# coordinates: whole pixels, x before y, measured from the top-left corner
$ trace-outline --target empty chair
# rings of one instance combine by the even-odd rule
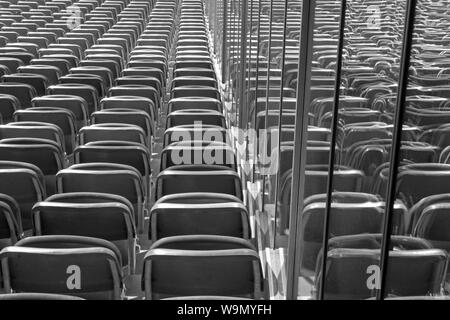
[[[22,236],[22,228],[20,210],[18,205],[16,201],[11,197],[7,195],[0,193],[0,250],[7,246],[14,245]]]
[[[13,73],[17,72],[17,68],[24,65],[24,63],[20,59],[12,57],[6,56],[7,57],[3,56],[0,55],[0,64],[6,66],[9,70],[12,74]]]
[[[33,164],[39,168],[44,175],[47,194],[50,195],[55,193],[55,174],[65,166],[65,160],[61,146],[50,140],[34,138],[12,138],[0,140],[0,160],[25,162]]]
[[[112,86],[113,76],[113,74],[110,69],[100,66],[81,66],[83,67],[71,68],[69,73],[74,74],[90,74],[94,75],[99,76],[103,79],[103,83],[105,84],[106,88],[108,88]]]
[[[200,68],[213,70],[213,63],[207,60],[186,60],[184,61],[177,61],[174,66],[174,69],[194,68]]]
[[[224,128],[219,126],[209,125],[203,125],[199,126],[195,124],[191,125],[183,125],[169,128],[164,132],[163,141],[164,139],[163,147],[167,146],[175,142],[186,141],[202,140],[204,142],[218,142],[227,143],[229,140],[228,131]]]
[[[212,78],[195,76],[186,76],[184,77],[178,77],[173,79],[172,82],[172,89],[177,87],[188,86],[203,86],[217,88],[217,83],[216,79]]]
[[[124,58],[116,53],[112,54],[97,54],[93,53],[95,54],[88,54],[85,56],[85,60],[112,60],[116,62],[117,64],[119,73],[121,72],[124,66]]]
[[[344,191],[361,192],[362,182],[364,175],[360,170],[356,170],[343,166],[337,166],[333,173],[335,177],[336,185],[336,191]],[[306,174],[308,181],[307,187],[305,191],[305,197],[316,194],[323,193],[325,192],[327,176],[328,175],[326,165],[308,165]]]
[[[38,201],[42,201],[46,196],[44,177],[41,170],[34,165],[22,162],[0,161],[0,193],[7,195],[14,199],[18,205],[20,210],[23,231],[31,230],[31,207]]]
[[[0,64],[0,77],[3,77],[5,75],[10,74],[10,71],[8,67]]]
[[[75,126],[76,120],[75,115],[69,110],[60,108],[48,107],[35,107],[24,110],[17,110],[14,116],[16,121],[20,122],[25,121],[49,123],[53,124],[59,127],[64,134],[63,149],[67,154],[71,154],[76,146],[76,130]]]
[[[93,59],[91,60],[84,60],[80,61],[80,66],[83,67],[93,66],[96,67],[102,67],[106,68],[111,71],[112,77],[114,79],[118,77],[120,72],[121,72],[120,66],[118,62],[114,60],[102,59]]]
[[[95,124],[118,123],[129,124],[135,125],[141,127],[144,131],[147,138],[147,143],[144,145],[150,146],[151,137],[155,132],[154,124],[153,121],[148,114],[144,111],[132,109],[124,108],[114,108],[112,109],[106,109],[96,112],[92,113],[92,123]]]
[[[115,194],[124,197],[133,205],[135,216],[135,223],[139,233],[143,233],[144,217],[149,200],[146,191],[147,189],[143,182],[142,176],[138,170],[131,166],[113,163],[84,163],[73,165],[66,169],[60,171],[57,175],[57,184],[58,192],[62,193],[73,192],[91,192]]]
[[[92,86],[97,89],[97,93],[99,97],[103,97],[105,94],[106,88],[106,84],[101,76],[97,75],[89,74],[69,74],[65,76],[64,76],[59,79],[62,84],[71,83],[85,84],[88,85]]]
[[[34,59],[29,63],[32,65],[44,65],[51,66],[55,67],[59,69],[61,73],[61,75],[64,75],[68,73],[70,68],[70,65],[68,61],[63,59],[57,58],[51,58],[48,57],[44,58]]]
[[[13,121],[13,116],[15,111],[21,107],[21,103],[20,101],[16,96],[8,94],[0,94],[0,120],[3,120],[3,123],[8,123],[12,121]]]
[[[156,182],[156,200],[165,195],[190,192],[208,192],[221,193],[233,195],[242,200],[242,188],[240,179],[236,171],[231,170],[227,167],[215,165],[177,165],[169,168],[159,173]]]
[[[353,235],[367,233],[380,233],[384,211],[384,203],[377,202],[343,203],[333,203],[331,204],[330,225],[329,234],[336,236]],[[318,253],[322,247],[323,235],[322,225],[323,225],[325,210],[325,202],[317,202],[306,205],[302,213],[302,229],[304,233],[301,243],[302,253],[303,251],[302,266],[308,270],[314,270],[316,263]]]
[[[219,100],[221,99],[220,92],[215,87],[203,86],[197,86],[191,85],[193,86],[184,86],[176,87],[171,90],[171,98],[195,97],[204,97],[211,98]]]
[[[131,67],[129,68],[125,68],[122,72],[123,76],[137,76],[150,77],[154,77],[159,80],[163,88],[165,88],[166,84],[166,78],[162,71],[160,69],[148,67]]]
[[[36,93],[38,96],[45,95],[48,82],[46,77],[42,75],[30,73],[14,73],[16,74],[11,74],[3,76],[3,81],[5,82],[22,83],[30,85],[35,89]]]
[[[184,140],[179,142],[174,142],[164,148],[161,154],[161,171],[165,170],[165,169],[175,165],[215,165],[226,166],[236,171],[236,157],[234,151],[231,146],[230,146],[224,142],[214,141],[190,140]]]
[[[124,105],[128,109],[142,110],[148,114],[153,121],[158,121],[157,116],[158,112],[156,109],[155,103],[150,99],[148,98],[137,96],[114,96],[112,97],[106,97],[100,101],[100,109],[119,109],[124,108]]]
[[[383,234],[379,233],[373,234],[369,234],[346,235],[333,237],[328,240],[328,246],[329,250],[340,248],[365,249],[377,249],[381,250],[383,238]],[[431,243],[424,239],[410,236],[392,235],[390,243],[390,250],[415,250],[432,249],[433,247]],[[323,258],[323,250],[319,254],[318,263],[323,262],[319,260]]]
[[[45,235],[68,235],[85,236],[103,239],[107,240],[115,244],[121,253],[123,267],[127,268],[128,273],[134,273],[135,261],[135,245],[136,237],[133,208],[130,202],[121,196],[103,193],[83,192],[77,192],[75,193],[66,193],[53,195],[41,202],[36,203],[32,209],[32,215],[34,230],[34,234],[38,236]]]
[[[159,299],[180,296],[205,295],[223,295],[259,299],[262,295],[262,272],[257,252],[251,243],[246,240],[232,237],[216,236],[202,236],[180,236],[170,237],[159,240],[153,244],[144,259],[143,282],[143,288],[147,299]]]
[[[202,234],[230,236],[247,239],[250,239],[249,218],[247,209],[239,199],[231,195],[212,193],[181,193],[165,196],[159,199],[152,208],[150,214],[150,222],[149,237],[154,241],[166,237],[182,235],[189,235]]]
[[[136,125],[131,124],[117,123],[103,123],[99,124],[95,124],[81,128],[79,133],[80,137],[80,145],[87,143],[97,141],[106,141],[108,140],[125,141],[140,143],[144,145],[148,146],[148,139],[146,134],[144,130],[140,127]]]
[[[450,172],[450,165],[446,164],[430,163],[418,163],[405,165],[399,168],[397,189],[399,193],[398,197],[402,199],[408,207],[410,207],[425,197],[437,194],[447,193],[449,189],[448,181],[447,177]],[[378,173],[378,182],[373,186],[377,193],[384,194],[389,168],[385,168]]]
[[[184,110],[174,111],[167,115],[167,128],[177,126],[190,124],[207,125],[213,125],[217,126],[226,127],[226,123],[223,114],[217,111],[212,110],[194,109]]]
[[[98,94],[96,88],[92,86],[84,84],[70,83],[60,84],[48,87],[48,92],[52,95],[71,95],[78,96],[82,98],[87,102],[88,110],[89,114],[90,114],[96,111],[98,107]]]
[[[79,59],[75,55],[69,54],[70,55],[64,54],[49,54],[47,55],[43,55],[41,59],[57,59],[67,61],[69,70],[70,69],[73,68],[78,67],[79,63]]]
[[[195,76],[200,76],[205,77],[216,78],[215,71],[208,68],[192,67],[188,68],[180,68],[174,69],[174,77]]]
[[[3,139],[23,137],[24,138],[34,138],[47,139],[56,142],[59,146],[64,146],[64,134],[61,128],[56,125],[50,123],[42,122],[22,121],[24,122],[12,122],[7,125],[0,125],[0,140]]]
[[[120,300],[123,288],[120,253],[114,245],[105,240],[87,237],[65,236],[42,236],[25,238],[13,246],[5,248],[0,252],[0,259],[2,263],[2,270],[5,293],[16,292],[52,293],[73,295],[88,299],[111,299]]]
[[[34,87],[28,84],[23,83],[11,82],[4,82],[0,84],[0,94],[6,94],[11,95],[17,98],[20,103],[20,109],[24,109],[30,107],[32,99],[38,95]]]
[[[55,95],[50,95],[38,97],[35,98],[31,101],[32,107],[42,107],[64,109],[69,111],[73,113],[75,117],[76,121],[76,130],[78,131],[81,127],[86,126],[89,120],[88,111],[88,105],[86,101],[82,97],[74,95],[61,95],[53,94]]]
[[[450,244],[447,230],[448,230],[449,223],[448,214],[449,204],[444,197],[440,196],[441,199],[439,203],[438,197],[436,197],[438,201],[431,203],[427,206],[422,208],[420,214],[417,218],[417,221],[414,226],[413,235],[428,240],[435,248],[439,248],[447,251],[448,252],[450,248]]]
[[[39,46],[39,48],[45,48],[47,47],[49,42],[45,37],[35,36],[31,36],[29,32],[28,35],[26,37],[20,36],[17,38],[17,42],[22,42],[33,43]]]
[[[120,77],[116,79],[116,82],[118,86],[130,84],[133,85],[145,85],[150,86],[156,89],[157,92],[162,96],[163,94],[160,81],[155,77],[149,77],[134,75],[135,76],[130,76]]]
[[[122,47],[124,51],[124,56],[128,56],[129,50],[128,44],[126,39],[124,39],[116,37],[112,37],[110,38],[102,38],[98,39],[98,44],[101,45],[117,45]]]
[[[21,73],[34,74],[41,75],[45,77],[47,79],[48,85],[53,85],[57,84],[61,75],[61,73],[60,69],[54,66],[42,65],[29,65],[27,66],[23,66],[18,68],[17,71]]]
[[[85,163],[100,162],[124,164],[132,167],[139,171],[144,181],[146,196],[149,197],[150,187],[150,157],[148,149],[141,144],[137,143],[121,141],[98,141],[96,142],[91,142],[78,147],[75,151],[75,163]]]
[[[222,113],[222,105],[220,101],[216,99],[212,98],[200,97],[184,97],[182,98],[175,98],[170,100],[168,104],[168,113],[181,110],[192,109],[199,109],[214,110]]]
[[[386,282],[388,294],[399,296],[436,295],[440,293],[444,282],[447,260],[447,255],[444,251],[436,249],[427,249],[423,250],[389,251],[389,267]],[[327,260],[327,272],[325,276],[325,299],[366,299],[374,296],[376,292],[367,287],[368,276],[374,273],[369,272],[371,266],[378,266],[380,262],[380,250],[339,248],[328,251]],[[316,285],[320,285],[324,277],[317,271]]]
[[[156,109],[160,109],[160,96],[156,89],[153,87],[145,85],[119,85],[121,86],[116,86],[109,89],[108,95],[113,97],[116,96],[135,96],[147,98],[153,101]]]
[[[126,57],[125,54],[125,49],[121,46],[117,44],[95,44],[89,49],[108,49],[113,50],[119,55],[124,58]]]
[[[29,301],[50,300],[85,300],[81,298],[69,295],[56,294],[34,293],[13,293],[11,294],[0,294],[0,300],[7,301]]]
[[[167,74],[167,66],[165,62],[157,59],[152,59],[148,58],[150,59],[140,59],[130,60],[127,67],[131,68],[142,67],[149,68],[153,68],[157,69],[161,71],[163,75]]]

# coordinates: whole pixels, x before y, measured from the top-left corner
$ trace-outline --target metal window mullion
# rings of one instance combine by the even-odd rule
[[[245,81],[246,77],[246,51],[247,45],[246,41],[247,37],[247,26],[248,4],[248,0],[242,0],[241,5],[241,33],[240,44],[240,80],[239,103],[239,115],[238,113],[239,121],[239,128],[245,128],[247,123],[247,116],[244,110],[246,106],[244,99],[246,91]]]
[[[295,145],[293,159],[293,166],[290,215],[288,254],[287,283],[286,298],[291,300],[297,297],[298,285],[299,255],[296,254],[301,237],[297,234],[300,229],[301,219],[298,219],[299,213],[303,208],[304,198],[303,200],[304,191],[306,160],[307,133],[308,125],[309,101],[310,93],[309,91],[312,62],[312,49],[315,6],[316,0],[303,0],[302,7],[302,15],[300,41],[299,63],[297,89],[296,117],[295,132]]]
[[[344,34],[346,19],[346,12],[347,2],[346,0],[342,0],[341,7],[341,16],[339,30],[339,38],[337,54],[335,87],[332,124],[331,129],[332,134],[330,148],[328,173],[326,197],[326,206],[323,224],[323,232],[322,247],[323,257],[321,263],[321,276],[322,280],[320,283],[318,296],[320,300],[323,300],[325,291],[325,277],[327,261],[328,243],[331,204],[333,187],[334,169],[337,135],[337,127],[339,115],[340,93],[343,49],[344,47]]]
[[[285,65],[286,43],[287,23],[288,1],[290,0],[284,0],[284,13],[283,36],[282,41],[281,66],[280,96],[279,112],[278,133],[277,150],[279,156],[281,151],[282,123],[283,109],[284,95]],[[275,218],[274,225],[278,224],[277,223],[278,201],[280,185],[279,187],[280,172],[277,172],[275,180],[275,193],[274,197],[275,201],[275,211],[274,209]],[[281,164],[281,157],[277,156],[277,168],[280,168]],[[273,243],[276,248],[276,232],[274,232],[274,238]]]
[[[228,0],[223,0],[223,15],[222,36],[222,58],[221,56],[222,62],[222,84],[226,83],[227,67],[227,63],[228,59],[226,58],[227,56],[227,22],[228,16],[227,12],[228,4]]]
[[[411,50],[413,39],[413,35],[417,0],[408,0],[406,6],[405,25],[403,39],[403,46],[399,77],[399,84],[398,88],[394,122],[393,144],[391,149],[390,164],[387,193],[387,198],[384,215],[383,224],[383,235],[381,251],[380,271],[380,290],[377,291],[377,300],[383,300],[386,293],[386,283],[391,237],[393,210],[396,198],[398,169],[400,161],[400,153],[405,106],[407,92]]]

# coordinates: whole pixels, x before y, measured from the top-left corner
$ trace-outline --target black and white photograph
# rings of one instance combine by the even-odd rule
[[[76,300],[121,300],[136,303],[165,319],[265,319],[281,317],[283,311],[301,316],[300,308],[309,304],[320,312],[322,300],[450,300],[450,0],[0,0],[0,310],[16,301],[40,301],[41,307],[51,308],[50,303],[69,303],[63,308],[77,309]]]

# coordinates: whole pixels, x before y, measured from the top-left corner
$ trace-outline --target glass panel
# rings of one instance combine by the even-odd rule
[[[399,58],[401,54],[405,1],[398,1],[396,6],[381,1],[369,6],[363,1],[347,1],[340,77],[336,80],[336,71],[341,13],[341,2],[317,2],[315,13],[311,74],[308,79],[309,122],[307,146],[304,155],[306,163],[305,180],[302,185],[303,205],[299,223],[296,264],[298,299],[320,299],[321,280],[325,277],[323,299],[364,299],[376,296],[376,290],[368,286],[372,268],[378,268],[381,243],[383,218],[386,195],[385,190],[378,188],[377,173],[386,166],[392,146],[393,115],[380,110],[380,102],[387,98],[395,102],[398,83]],[[327,225],[324,224],[327,210],[327,189],[329,179],[330,141],[335,148],[331,187],[332,195]],[[323,242],[325,232],[327,248],[326,275],[322,278]],[[339,105],[336,119],[334,119],[334,104],[337,80],[339,84]],[[399,202],[397,210],[405,210]]]
[[[320,294],[321,279],[326,278],[323,288],[323,299],[362,299],[375,298],[377,291],[376,283],[379,279],[381,245],[383,238],[383,223],[387,196],[385,188],[380,188],[378,174],[388,166],[393,144],[393,120],[395,116],[395,109],[388,112],[379,108],[379,102],[388,99],[396,104],[399,78],[398,72],[402,50],[406,1],[397,1],[397,5],[381,2],[369,5],[352,2],[347,6],[344,45],[342,59],[342,73],[339,81],[341,85],[341,93],[334,134],[336,139],[331,202],[328,218],[326,275],[322,277],[323,271],[322,264],[323,254],[319,252],[315,273],[315,292]],[[331,108],[320,111],[318,117],[320,125],[329,127],[333,119],[333,99],[329,99]],[[395,215],[401,217],[396,223],[396,232],[402,233],[403,221],[407,209],[403,203],[399,202],[395,206]],[[326,207],[317,210],[312,202],[305,210],[312,215],[322,211],[322,223]],[[319,249],[323,249],[320,242]]]
[[[405,208],[402,212],[394,212],[386,281],[385,298],[416,296],[431,296],[448,295],[450,287],[448,274],[445,269],[450,241],[449,233],[450,225],[448,200],[450,190],[449,177],[450,173],[448,127],[450,116],[450,75],[447,71],[450,65],[448,30],[450,22],[447,1],[430,3],[429,1],[419,0],[415,8],[414,26],[411,52],[408,52],[410,59],[409,76],[405,76],[408,86],[403,117],[403,128],[398,169],[396,201],[403,204]],[[379,176],[386,186],[390,169],[386,168]],[[391,113],[395,103],[388,103],[387,112]]]

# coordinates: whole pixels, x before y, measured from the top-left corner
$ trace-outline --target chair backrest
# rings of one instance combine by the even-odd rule
[[[30,107],[32,99],[38,95],[34,87],[28,84],[15,82],[4,82],[0,84],[0,94],[6,94],[11,95],[17,98],[20,103],[20,108],[23,109]]]
[[[161,107],[160,102],[160,95],[155,88],[150,86],[144,85],[136,85],[128,84],[126,85],[122,85],[113,87],[108,90],[108,95],[112,97],[117,96],[134,96],[147,98],[153,101],[157,110]]]
[[[15,73],[3,76],[2,78],[4,82],[22,83],[30,85],[35,89],[37,96],[41,96],[46,94],[46,89],[48,85],[48,79],[43,75],[32,73],[24,73]]]
[[[64,84],[60,84],[48,87],[48,90],[51,95],[71,95],[78,96],[84,99],[87,103],[88,108],[88,112],[91,113],[95,112],[98,108],[98,96],[97,89],[90,85],[85,84],[69,83]]]
[[[201,97],[184,97],[182,98],[175,98],[170,100],[168,106],[168,113],[181,110],[188,109],[199,109],[214,110],[220,112],[222,111],[222,104],[219,100],[211,98]]]
[[[213,85],[209,85],[210,82],[204,81],[202,82],[208,85],[181,85],[173,87],[171,91],[171,98],[195,97],[206,97],[221,100],[221,95],[217,88]],[[189,83],[189,81],[179,81],[182,83]],[[196,83],[202,83],[198,79]],[[191,81],[194,83],[196,81]],[[214,83],[214,80],[211,82]]]
[[[14,116],[17,122],[40,122],[53,124],[60,128],[64,136],[63,144],[62,145],[67,154],[71,154],[76,145],[76,119],[74,113],[67,109],[50,107],[33,107],[25,110],[17,110]]]
[[[14,112],[21,107],[21,103],[20,101],[16,96],[8,94],[0,94],[0,116],[3,121],[3,123],[8,123],[12,121]]]
[[[450,207],[450,202],[444,200],[443,202],[436,202],[424,208],[419,217],[413,231],[414,235],[428,240],[436,248],[438,248],[449,251],[450,247],[450,239],[446,231],[449,225],[448,210]]]
[[[105,94],[106,88],[106,83],[104,83],[104,79],[99,75],[89,74],[69,74],[65,76],[64,76],[59,79],[62,84],[68,83],[72,83],[85,84],[90,85],[96,88],[98,96],[102,98]]]
[[[223,295],[240,297],[261,298],[262,286],[262,275],[260,263],[257,252],[251,243],[246,240],[237,238],[220,236],[177,236],[161,239],[154,243],[144,258],[143,287],[147,299],[158,299],[179,296],[202,295]]]
[[[47,194],[53,194],[55,190],[55,174],[65,166],[65,161],[63,152],[61,146],[50,140],[33,138],[13,138],[0,140],[0,160],[13,161],[21,161],[33,164],[41,170],[45,177],[45,181]]]
[[[184,125],[168,128],[164,133],[164,146],[167,146],[174,142],[187,141],[201,140],[205,142],[218,142],[227,143],[229,140],[228,131],[224,128],[219,126],[209,125],[205,125],[199,126],[195,125]]]
[[[27,230],[31,229],[31,207],[38,201],[42,201],[46,196],[44,177],[40,169],[35,166],[34,165],[22,162],[0,161],[0,193],[7,195],[14,199],[19,206],[21,217],[23,230]]]
[[[207,141],[197,140],[193,140],[189,141],[174,142],[163,149],[161,155],[161,167],[160,171],[175,165],[214,165],[225,166],[237,171],[236,156],[232,147],[224,142]]]
[[[12,122],[7,125],[0,125],[0,139],[17,138],[21,137],[26,138],[34,138],[47,139],[55,142],[60,146],[64,147],[64,134],[61,129],[56,125],[50,123],[40,122],[27,122]]]
[[[133,273],[135,264],[135,244],[136,234],[134,222],[135,220],[132,204],[126,199],[120,196],[111,194],[87,192],[55,194],[44,201],[36,203],[33,207],[32,214],[35,235],[69,235],[84,236],[104,239],[110,241],[116,245],[121,253],[123,265],[128,267],[128,271]],[[103,226],[100,229],[99,224]]]
[[[135,223],[140,234],[143,230],[144,216],[143,209],[147,202],[148,193],[146,191],[148,188],[144,185],[141,174],[134,168],[130,166],[112,163],[85,163],[83,164],[75,164],[66,169],[59,171],[56,177],[57,181],[57,189],[59,193],[78,192],[89,192],[108,193],[118,195],[127,199],[133,206],[136,219]]]
[[[365,233],[380,233],[384,211],[379,203],[365,203],[332,203],[331,208],[330,235],[334,236],[349,235]],[[302,216],[302,227],[303,233],[302,242],[303,261],[302,265],[307,269],[314,270],[316,263],[318,253],[322,247],[323,235],[323,224],[326,204],[323,202],[311,203],[303,209]]]
[[[16,245],[5,248],[0,252],[0,259],[2,263],[2,270],[5,292],[11,292],[11,290],[18,292],[47,293],[69,294],[88,299],[120,299],[123,287],[120,257],[110,244],[99,239],[81,237],[59,236],[52,237],[32,237],[21,240]]]
[[[136,143],[121,141],[98,141],[96,142],[91,142],[79,147],[75,150],[75,163],[82,163],[99,162],[116,163],[129,165],[137,169],[141,174],[143,176],[148,178],[150,171],[150,166],[149,162],[150,160],[149,151],[143,145]]]
[[[148,113],[144,111],[126,108],[114,108],[112,109],[104,109],[100,111],[94,112],[92,115],[92,123],[95,124],[120,123],[125,124],[135,125],[139,127],[144,131],[147,138],[149,140],[151,136],[155,134],[155,125],[153,120]],[[113,140],[111,137],[109,140]]]
[[[242,200],[242,190],[241,181],[236,171],[231,170],[227,167],[214,165],[177,165],[169,168],[160,173],[157,177],[156,184],[156,200],[163,196],[176,193],[197,192],[206,192],[223,193],[235,196]]]
[[[388,294],[398,296],[438,295],[441,291],[445,277],[447,264],[447,255],[444,251],[436,249],[389,251],[389,267],[386,281]],[[370,289],[367,284],[369,277],[374,277],[375,281],[379,281],[379,274],[375,271],[380,262],[380,250],[339,248],[328,251],[327,260],[327,270],[325,288],[325,299],[366,299],[375,296],[377,289]],[[316,283],[318,286],[323,279],[322,275],[316,272]]]
[[[112,78],[114,79],[118,77],[120,73],[121,72],[119,63],[114,60],[104,59],[93,59],[91,60],[82,60],[79,65],[82,67],[102,67],[108,69],[111,73]]]
[[[81,128],[79,133],[80,145],[96,141],[104,141],[108,140],[125,141],[140,143],[148,147],[148,139],[144,130],[140,127],[136,125],[119,123],[106,123],[102,124],[95,124]]]
[[[124,108],[125,105],[127,109],[133,109],[140,110],[144,111],[149,114],[149,115],[153,121],[157,121],[158,111],[154,102],[150,99],[144,97],[134,96],[115,96],[111,97],[106,97],[100,101],[100,109],[111,109]]]
[[[82,127],[87,125],[89,119],[88,112],[88,104],[86,100],[82,97],[74,95],[59,95],[53,94],[34,98],[31,103],[32,107],[45,107],[65,109],[72,112],[75,116],[76,120],[76,127],[77,131]]]
[[[450,174],[450,165],[446,164],[413,164],[404,166],[400,171],[398,177],[398,188],[399,192],[404,199],[407,205],[411,206],[427,196],[449,192],[450,188],[450,179],[447,178]]]
[[[11,197],[7,195],[0,193],[0,249],[10,245],[14,245],[22,236],[22,226],[21,221],[20,210],[18,205],[16,201]]]
[[[203,125],[214,125],[219,126],[226,127],[226,123],[223,114],[217,111],[212,110],[194,109],[190,109],[186,110],[182,110],[171,112],[167,117],[167,128],[177,126],[197,123]]]
[[[70,65],[68,61],[64,59],[58,58],[49,58],[48,56],[44,58],[35,59],[31,60],[30,64],[33,65],[45,65],[57,67],[61,72],[62,76],[68,73],[70,68]]]
[[[242,201],[233,196],[223,194],[209,193],[187,193],[183,194],[176,194],[165,196],[159,199],[152,208],[150,214],[150,222],[149,237],[154,241],[166,237],[181,235],[189,235],[202,234],[230,236],[247,239],[250,238],[249,218],[247,210]]]
[[[44,65],[26,65],[28,66],[23,66],[18,68],[17,71],[21,73],[34,74],[45,76],[47,80],[49,85],[54,85],[58,83],[59,78],[61,75],[61,70],[58,68],[54,66]]]
[[[102,78],[106,88],[108,88],[112,85],[113,79],[113,75],[110,69],[100,66],[81,66],[83,67],[71,68],[69,73],[74,74],[90,74],[99,76]]]

